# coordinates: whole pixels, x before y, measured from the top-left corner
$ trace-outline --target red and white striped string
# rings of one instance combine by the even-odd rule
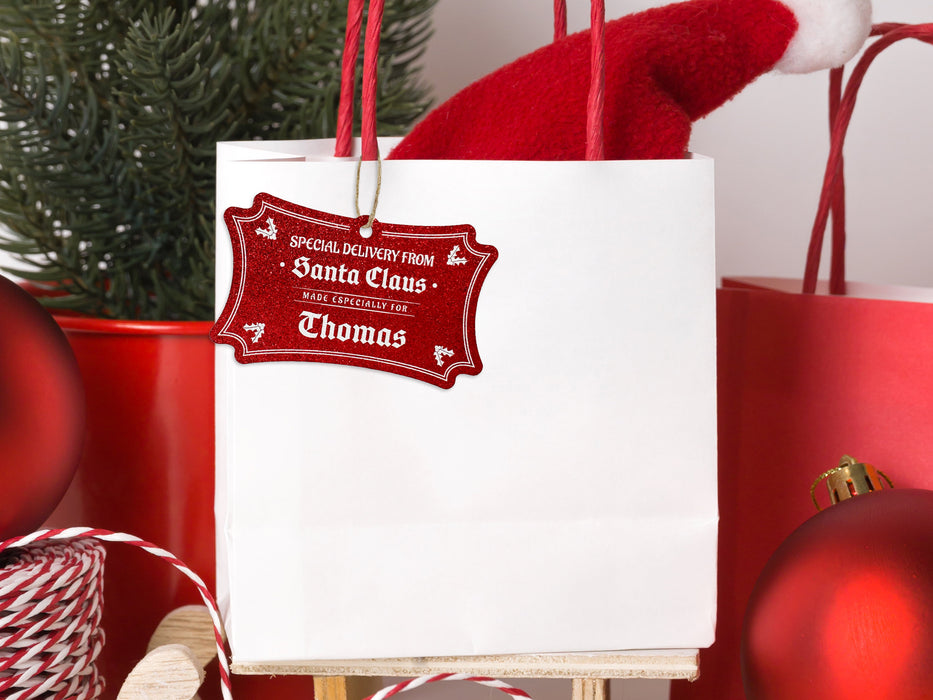
[[[428,675],[401,682],[385,688],[370,696],[365,700],[384,700],[402,692],[413,690],[426,684],[444,681],[464,681],[471,682],[499,690],[514,697],[531,698],[526,692],[497,679],[481,676],[475,676],[467,674],[443,673],[444,674]]]
[[[223,698],[232,700],[229,666],[224,648],[222,625],[216,602],[203,580],[173,554],[153,544],[128,534],[83,527],[45,530],[0,542],[0,553],[29,548],[0,567],[0,594],[7,590],[9,597],[0,599],[3,624],[0,628],[0,649],[6,654],[9,645],[18,644],[35,633],[51,632],[56,645],[41,643],[34,651],[17,652],[15,645],[7,669],[0,665],[0,681],[11,688],[25,683],[41,674],[49,674],[40,684],[3,697],[9,700],[23,700],[40,697],[44,700],[91,700],[100,694],[103,685],[96,678],[96,671],[86,671],[100,651],[98,639],[82,643],[90,647],[90,653],[78,654],[78,644],[66,639],[70,633],[93,637],[93,630],[99,630],[100,599],[88,603],[80,593],[80,587],[91,588],[94,582],[98,590],[101,575],[99,563],[90,576],[76,581],[60,592],[56,592],[56,579],[63,582],[62,569],[70,565],[67,549],[88,550],[84,541],[118,542],[137,547],[169,563],[195,584],[212,619],[217,647]],[[79,594],[73,605],[69,603],[61,613],[39,620],[24,631],[11,631],[9,624],[26,618],[69,598],[69,594]],[[52,657],[30,665],[29,661],[43,648],[53,649]],[[18,561],[39,561],[38,572],[24,572]],[[78,692],[70,692],[67,687],[53,687],[53,683],[84,684]],[[23,580],[40,582],[40,588],[25,592]],[[57,549],[41,543],[74,540]],[[68,616],[82,606],[83,600],[84,608],[75,620]],[[50,555],[54,553],[62,552],[62,562]],[[89,679],[81,680],[82,674],[89,675]]]
[[[101,543],[87,540],[73,543],[41,543],[0,557],[0,696],[9,700],[25,700],[31,698],[68,698],[72,700],[90,700],[97,697],[103,689],[103,680],[93,665],[105,643],[100,623],[102,612],[102,575],[104,552]]]
[[[101,694],[104,684],[93,664],[105,643],[100,623],[102,611],[102,582],[104,551],[100,542],[118,542],[139,548],[169,563],[195,584],[212,619],[220,671],[222,694],[225,700],[232,700],[230,671],[224,646],[222,624],[215,599],[201,578],[173,554],[151,543],[131,535],[101,529],[75,527],[65,529],[45,530],[0,542],[0,696],[8,700],[94,700]],[[367,700],[383,700],[396,694],[438,681],[467,681],[494,688],[514,697],[531,698],[526,692],[494,678],[449,673],[423,676],[388,686]]]

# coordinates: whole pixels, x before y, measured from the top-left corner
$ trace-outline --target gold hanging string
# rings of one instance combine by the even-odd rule
[[[376,162],[377,164],[377,175],[376,186],[372,208],[368,216],[367,223],[360,228],[371,228],[376,215],[376,211],[378,204],[381,187],[382,171],[382,166],[381,155],[378,155]],[[355,187],[355,208],[357,219],[361,216],[359,201],[361,176],[362,158],[357,163]]]

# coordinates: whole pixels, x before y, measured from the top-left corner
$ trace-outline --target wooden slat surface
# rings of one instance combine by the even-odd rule
[[[572,679],[572,691],[571,700],[610,700],[609,680],[588,678],[584,679],[578,678]]]
[[[361,700],[379,691],[382,687],[381,678],[377,677],[314,676],[314,694],[315,700]]]
[[[345,660],[328,660],[268,663],[233,663],[233,673],[250,674],[337,676],[381,676],[404,677],[443,673],[464,673],[509,678],[635,678],[696,680],[698,674],[698,650],[675,650],[488,656]]]

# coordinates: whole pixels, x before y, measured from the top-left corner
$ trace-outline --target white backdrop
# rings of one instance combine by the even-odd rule
[[[746,274],[801,276],[828,148],[826,107],[827,73],[802,76],[767,75],[695,126],[691,149],[715,158],[717,178],[717,259],[719,275]],[[877,59],[864,83],[849,135],[845,159],[848,191],[849,277],[865,281],[933,286],[933,47],[904,41]],[[435,34],[427,52],[425,77],[441,101],[483,75],[552,39],[551,0],[439,0],[435,16]],[[874,0],[874,21],[933,22],[933,9],[928,0]],[[660,700],[667,697],[667,682],[660,681],[613,682],[613,697],[628,700]],[[567,700],[569,683],[540,681],[521,684],[538,700]],[[607,19],[666,3],[657,0],[606,0]],[[496,691],[439,686],[431,696],[437,698],[498,698]],[[587,0],[568,0],[569,31],[584,29],[589,22]]]

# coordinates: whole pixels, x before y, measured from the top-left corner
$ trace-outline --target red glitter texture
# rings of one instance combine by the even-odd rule
[[[450,389],[460,374],[478,374],[482,369],[474,332],[477,300],[484,279],[497,256],[495,247],[477,244],[474,229],[468,225],[442,226],[407,226],[374,221],[368,238],[361,229],[368,217],[350,218],[313,210],[262,193],[256,196],[250,209],[229,208],[224,216],[234,249],[233,279],[227,302],[210,335],[214,342],[233,345],[238,362],[305,361],[351,365],[395,373]]]

